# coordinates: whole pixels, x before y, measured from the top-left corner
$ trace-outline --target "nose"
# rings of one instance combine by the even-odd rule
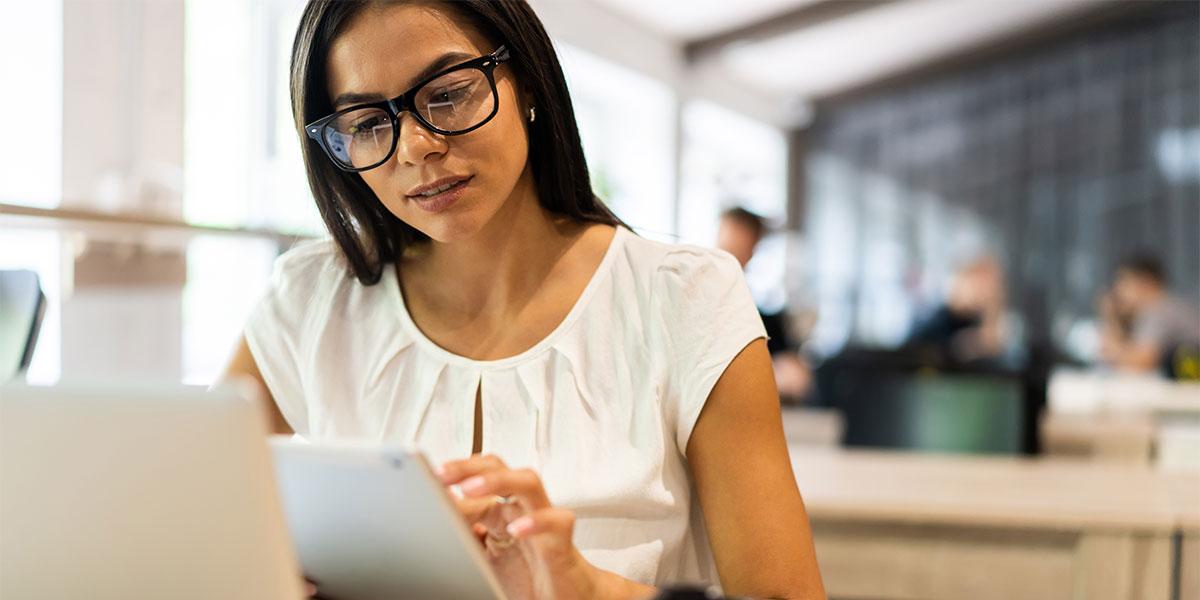
[[[444,136],[428,130],[416,119],[410,113],[403,113],[399,120],[399,136],[397,140],[396,159],[410,165],[416,165],[434,159],[445,153],[448,146]]]

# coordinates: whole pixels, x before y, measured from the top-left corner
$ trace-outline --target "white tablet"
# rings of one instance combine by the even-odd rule
[[[271,439],[284,511],[305,574],[317,583],[320,595],[341,600],[365,600],[382,598],[469,599],[505,598],[480,547],[446,491],[421,455],[393,447],[355,444],[313,444],[280,435]]]

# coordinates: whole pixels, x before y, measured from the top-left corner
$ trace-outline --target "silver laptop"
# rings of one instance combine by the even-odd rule
[[[266,424],[256,405],[230,390],[210,392],[197,388],[62,386],[45,388],[0,386],[0,599],[9,600],[56,598],[122,599],[130,598],[295,600],[302,597],[300,571],[289,542],[266,441]]]

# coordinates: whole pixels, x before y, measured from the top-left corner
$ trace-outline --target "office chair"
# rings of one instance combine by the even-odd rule
[[[30,364],[46,308],[46,301],[36,273],[28,270],[0,270],[0,384],[23,376]]]

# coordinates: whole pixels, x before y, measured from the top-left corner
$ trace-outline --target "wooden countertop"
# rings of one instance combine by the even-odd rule
[[[791,446],[792,466],[810,514],[815,519],[898,522],[907,524],[975,526],[1071,531],[1087,529],[1112,529],[1160,532],[1181,528],[1200,531],[1200,471],[1158,471],[1149,466],[1099,463],[1064,459],[949,455]]]

